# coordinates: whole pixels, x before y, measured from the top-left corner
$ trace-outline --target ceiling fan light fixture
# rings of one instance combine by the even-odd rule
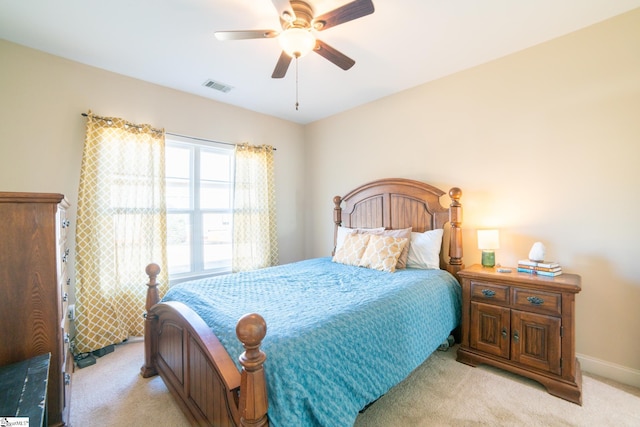
[[[285,30],[279,35],[278,39],[282,49],[286,54],[293,58],[299,58],[304,56],[313,50],[316,44],[316,39],[309,29],[299,28],[289,28]]]

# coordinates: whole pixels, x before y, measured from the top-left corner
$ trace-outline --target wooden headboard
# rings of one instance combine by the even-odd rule
[[[462,220],[462,207],[459,200],[463,192],[456,186],[449,191],[451,202],[448,208],[440,205],[440,197],[446,193],[426,183],[402,178],[390,178],[370,182],[355,189],[342,197],[338,196],[334,197],[334,253],[336,243],[338,226],[353,228],[369,228],[384,227],[388,229],[401,229],[411,227],[413,232],[422,232],[435,229],[444,228],[446,223],[450,223],[448,246],[449,261],[444,259],[444,249],[441,253],[441,267],[457,277],[457,272],[463,268],[462,257],[462,236],[460,227]]]

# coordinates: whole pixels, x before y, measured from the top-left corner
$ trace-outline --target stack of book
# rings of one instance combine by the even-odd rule
[[[541,275],[542,276],[557,276],[562,274],[562,268],[558,263],[554,262],[545,261],[541,262],[537,262],[528,260],[519,260],[518,263],[518,272]]]

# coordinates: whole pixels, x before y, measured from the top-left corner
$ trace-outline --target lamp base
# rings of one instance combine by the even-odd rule
[[[495,251],[483,250],[482,253],[482,260],[481,262],[483,267],[494,267],[495,265]]]

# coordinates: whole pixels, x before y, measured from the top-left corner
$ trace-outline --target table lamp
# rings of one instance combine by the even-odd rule
[[[484,230],[477,230],[478,244],[478,248],[482,250],[482,267],[495,267],[495,254],[494,250],[499,248],[499,231],[496,229],[486,229]]]

